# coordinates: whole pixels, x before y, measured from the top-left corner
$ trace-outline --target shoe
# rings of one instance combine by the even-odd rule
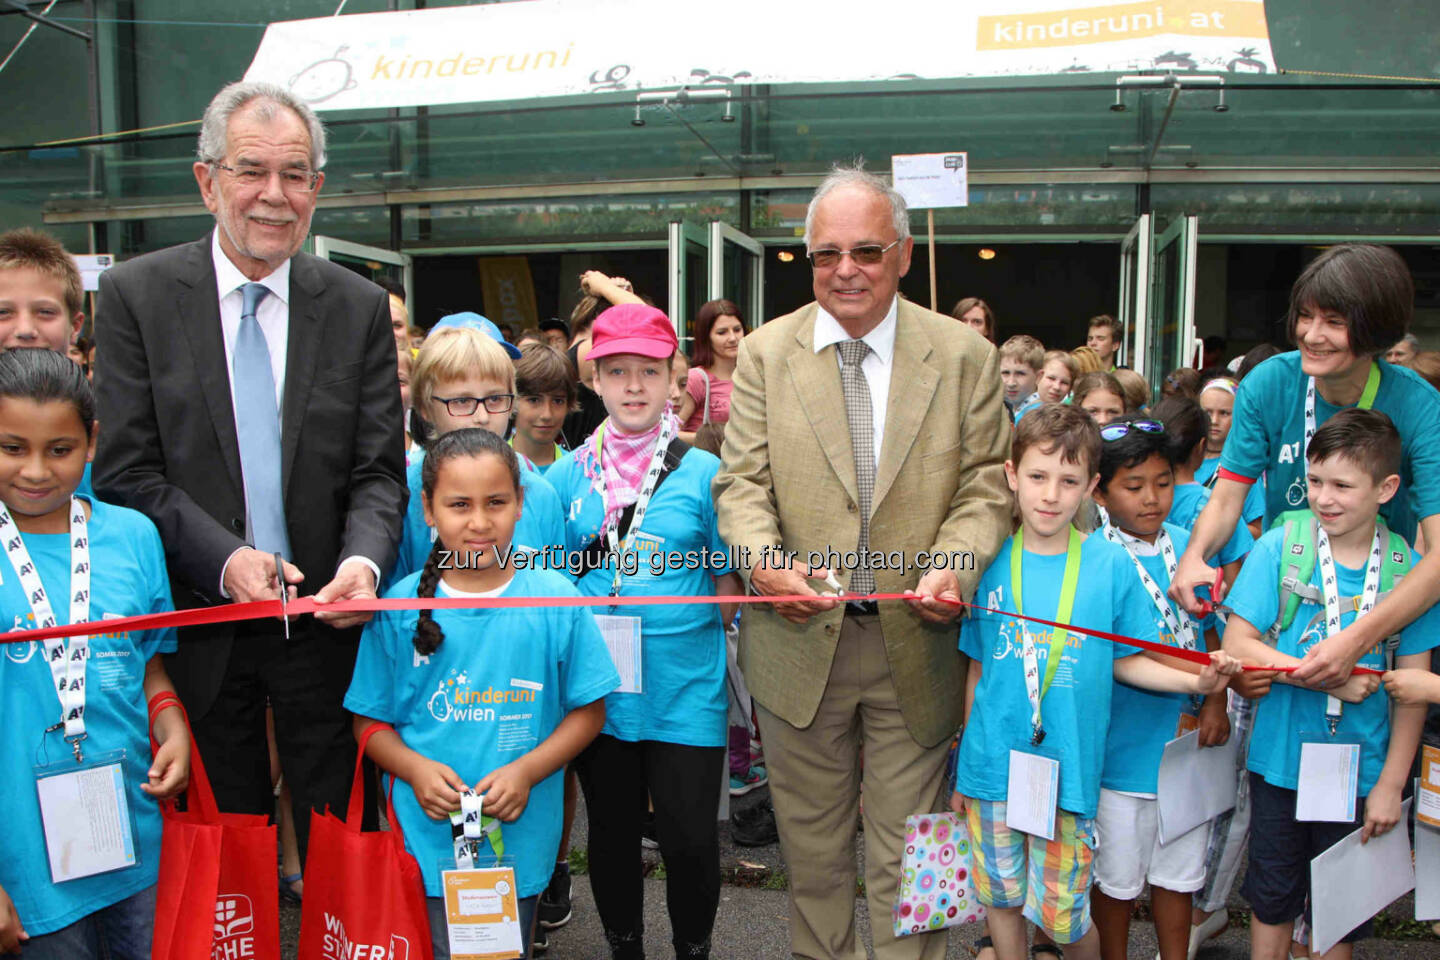
[[[546,930],[560,928],[569,922],[572,916],[571,893],[571,880],[567,863],[557,863],[547,887],[540,895],[537,907],[538,927]]]
[[[730,819],[732,839],[737,845],[751,847],[766,846],[779,842],[778,830],[772,805],[768,801],[749,808],[732,812]]]
[[[281,900],[291,903],[298,904],[302,903],[302,893],[295,888],[295,884],[302,881],[302,873],[287,875],[280,875],[279,880],[279,895]]]
[[[548,950],[549,945],[548,940],[548,931],[542,926],[537,924],[532,941],[531,947],[530,956],[537,956],[545,954]]]
[[[1228,927],[1229,919],[1227,910],[1223,907],[1209,916],[1200,925],[1191,925],[1187,953],[1187,960],[1194,960],[1201,945],[1206,941],[1216,936]]]
[[[731,774],[729,780],[729,793],[731,797],[738,797],[743,796],[768,783],[768,776],[766,770],[763,766],[751,766],[744,776],[738,776]]]
[[[642,823],[642,837],[641,842],[643,847],[647,849],[659,849],[658,836],[656,829],[653,811],[647,813]]]

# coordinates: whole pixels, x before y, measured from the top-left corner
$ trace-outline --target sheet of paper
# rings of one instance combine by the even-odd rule
[[[1313,954],[1324,954],[1351,931],[1414,887],[1415,881],[1407,823],[1411,806],[1408,799],[1402,806],[1401,819],[1393,829],[1379,837],[1372,837],[1365,845],[1360,844],[1361,829],[1355,830],[1311,861],[1311,889],[1313,924],[1310,943]]]
[[[1417,823],[1415,829],[1415,920],[1440,920],[1440,829]]]
[[[912,209],[963,207],[968,205],[968,153],[961,151],[946,153],[892,156],[892,180],[894,188],[903,196]]]
[[[1420,776],[1416,793],[1416,821],[1440,828],[1440,748],[1426,743],[1422,748],[1420,767]]]
[[[57,883],[132,866],[137,862],[121,763],[111,763],[37,778],[36,784],[52,878]]]
[[[639,694],[643,692],[641,621],[639,617],[603,615],[596,615],[595,619],[620,678],[620,685],[615,692]]]
[[[1195,730],[1169,742],[1164,749],[1158,775],[1157,791],[1160,840],[1167,843],[1234,807],[1237,794],[1239,737],[1231,736],[1224,745],[1203,748],[1199,747],[1199,731]]]
[[[1337,744],[1306,742],[1302,744],[1295,816],[1298,821],[1348,822],[1355,818],[1360,760],[1360,748],[1358,744]]]
[[[1007,797],[1006,824],[1012,829],[1047,839],[1054,839],[1054,827],[1058,798],[1058,760],[1011,749],[1009,756],[1009,779]]]
[[[514,872],[510,867],[480,869],[448,870],[441,873],[445,900],[448,938],[452,960],[511,960],[522,956],[522,940]]]

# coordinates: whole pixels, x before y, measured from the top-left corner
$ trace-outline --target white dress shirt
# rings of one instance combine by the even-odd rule
[[[288,320],[291,262],[288,258],[283,264],[258,282],[267,287],[271,292],[257,305],[256,318],[267,344],[276,391],[276,407],[283,425],[283,403],[288,346]],[[212,234],[212,259],[214,267],[225,357],[232,402],[232,412],[236,409],[233,367],[234,347],[238,334],[243,306],[242,286],[250,282],[226,255],[220,245],[218,224]],[[340,565],[356,559],[372,570],[377,588],[381,578],[378,564],[358,554],[343,559]],[[224,586],[224,577],[230,561],[228,557],[221,573],[220,595],[226,599],[230,597]]]
[[[861,370],[867,382],[871,401],[873,424],[873,449],[877,464],[881,453],[893,361],[897,325],[898,295],[892,302],[884,320],[861,339],[871,348],[861,364]],[[821,306],[818,310],[814,331],[814,351],[818,353],[828,346],[853,338],[843,329],[838,321]],[[838,368],[844,365],[838,349],[835,353]]]

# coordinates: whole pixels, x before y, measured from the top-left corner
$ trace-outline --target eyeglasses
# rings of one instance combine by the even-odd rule
[[[807,256],[815,269],[827,269],[838,265],[842,257],[848,254],[856,265],[877,265],[889,250],[899,244],[902,240],[898,239],[886,245],[870,244],[857,246],[848,250],[841,250],[830,248],[808,251]]]
[[[283,190],[288,193],[302,194],[312,192],[315,188],[320,176],[319,172],[301,169],[286,169],[278,172]],[[215,161],[210,161],[213,166],[228,173],[240,184],[248,188],[258,188],[268,183],[273,171],[257,166],[234,167]]]
[[[1133,429],[1152,434],[1164,433],[1165,426],[1159,421],[1151,419],[1142,419],[1108,424],[1099,429],[1103,441],[1109,441],[1117,440],[1125,436]]]
[[[436,395],[433,399],[444,404],[449,414],[455,417],[463,417],[473,415],[482,403],[489,414],[508,413],[512,408],[515,394],[495,394],[483,398],[471,397],[444,398]]]

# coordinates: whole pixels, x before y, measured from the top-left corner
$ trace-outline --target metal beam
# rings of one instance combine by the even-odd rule
[[[91,35],[79,30],[57,22],[30,10],[26,5],[15,0],[0,0],[6,8],[38,24],[55,29],[88,42],[92,40]]]

